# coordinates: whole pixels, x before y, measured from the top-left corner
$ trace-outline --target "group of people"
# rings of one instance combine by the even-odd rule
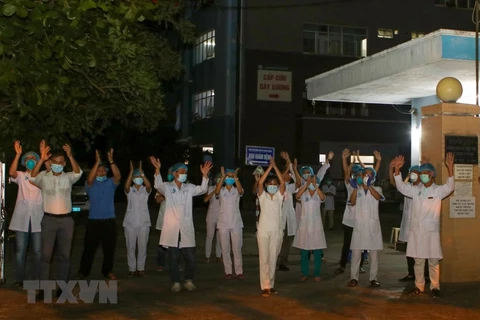
[[[209,206],[206,220],[207,232],[205,251],[206,262],[210,262],[213,237],[217,234],[216,259],[223,262],[226,279],[244,279],[242,255],[243,235],[243,223],[240,208],[240,199],[245,191],[238,177],[238,169],[221,169],[209,187],[209,177],[213,164],[207,161],[199,167],[203,176],[200,186],[188,183],[188,166],[180,162],[168,169],[167,181],[162,180],[160,159],[151,156],[150,161],[155,169],[153,186],[143,172],[142,162],[136,170],[131,162],[124,188],[128,203],[123,224],[127,246],[128,277],[146,276],[145,263],[151,224],[147,200],[153,188],[157,191],[155,197],[160,209],[156,227],[161,230],[158,251],[157,270],[162,271],[166,266],[167,254],[173,293],[182,291],[180,256],[184,261],[183,287],[190,292],[196,289],[194,282],[196,270],[195,235],[193,219],[193,197],[202,195]],[[319,283],[324,251],[327,247],[323,223],[328,216],[332,228],[333,198],[336,192],[329,178],[321,185],[334,155],[332,151],[316,175],[311,167],[305,166],[298,170],[296,158],[292,163],[287,152],[281,152],[286,165],[280,169],[272,157],[266,170],[260,167],[254,171],[255,181],[253,188],[257,203],[257,238],[259,253],[260,285],[263,297],[278,293],[274,286],[276,269],[287,270],[289,250],[292,246],[301,250],[301,281],[308,280],[310,255],[314,256],[313,280]],[[68,281],[70,269],[70,254],[74,223],[72,218],[71,188],[83,173],[73,156],[70,146],[63,145],[64,152],[51,153],[44,140],[40,145],[40,156],[34,152],[28,152],[23,155],[20,141],[15,141],[16,157],[10,169],[11,180],[19,185],[16,207],[9,228],[16,231],[17,253],[16,285],[21,285],[25,275],[26,245],[30,237],[33,244],[36,264],[35,279],[48,280],[50,271],[50,264],[55,244],[60,263],[57,280]],[[403,280],[415,280],[415,294],[424,292],[425,279],[424,265],[427,258],[433,296],[439,295],[439,272],[438,261],[442,258],[439,231],[440,202],[453,191],[453,154],[447,154],[446,163],[449,174],[448,183],[440,187],[434,183],[435,169],[429,162],[410,168],[409,179],[403,180],[400,173],[404,160],[402,156],[396,157],[390,164],[390,182],[407,197],[402,225],[402,239],[406,239],[409,274]],[[344,242],[337,274],[345,272],[348,256],[351,251],[351,279],[348,284],[351,288],[357,285],[365,251],[370,253],[370,285],[378,288],[378,252],[384,248],[379,218],[379,201],[384,200],[382,189],[374,185],[381,160],[380,152],[374,151],[376,162],[374,168],[366,167],[359,161],[348,164],[351,153],[347,148],[341,155],[347,194],[347,203],[343,218]],[[116,242],[116,220],[114,204],[115,191],[121,180],[121,174],[114,161],[112,148],[107,154],[108,164],[102,161],[99,151],[86,182],[86,188],[91,204],[78,276],[81,280],[90,274],[96,249],[101,244],[104,257],[101,274],[113,281],[117,276],[112,272]],[[320,204],[330,197],[331,202],[322,213]],[[68,158],[73,172],[63,172]],[[19,162],[26,167],[25,171],[16,170]],[[111,169],[112,177],[106,176]],[[39,298],[44,296],[40,290]]]

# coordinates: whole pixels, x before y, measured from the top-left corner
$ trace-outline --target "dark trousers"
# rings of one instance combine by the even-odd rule
[[[279,256],[277,262],[278,265],[287,265],[288,261],[289,252],[293,242],[294,238],[294,236],[288,236],[288,228],[286,228],[284,232],[284,235],[282,245]]]
[[[405,257],[407,258],[408,272],[408,276],[415,276],[414,270],[415,260],[414,258],[410,257]],[[425,277],[425,279],[429,279],[429,270],[428,263],[425,263],[424,273]]]
[[[59,260],[59,267],[57,270],[57,275],[56,280],[62,280],[67,282],[69,278],[70,268],[71,263],[70,258],[71,249],[74,227],[74,221],[71,216],[61,217],[55,217],[47,215],[44,215],[41,224],[41,249],[42,253],[41,260],[41,280],[49,280],[50,274],[50,268],[52,257],[54,253],[54,249],[56,250],[55,255]]]
[[[166,261],[167,249],[160,245],[158,245],[157,252],[157,266],[165,268],[166,266]]]
[[[353,232],[353,228],[345,225],[343,225],[344,233],[344,238],[343,245],[341,253],[340,266],[345,269],[347,263],[351,242]],[[363,267],[364,260],[364,256],[362,253],[361,264],[360,262],[360,267]]]
[[[99,245],[102,247],[103,255],[102,274],[106,277],[113,269],[117,233],[116,228],[116,218],[110,219],[89,219],[86,227],[84,243],[84,248],[81,260],[79,273],[85,277],[90,274],[96,251]]]
[[[168,255],[170,262],[170,269],[171,281],[174,283],[181,281],[180,270],[179,265],[180,255],[183,255],[185,262],[185,280],[189,280],[193,281],[195,277],[196,265],[195,247],[184,248],[180,248],[168,247]]]

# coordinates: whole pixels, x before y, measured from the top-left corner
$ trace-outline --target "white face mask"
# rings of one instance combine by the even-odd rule
[[[418,174],[417,174],[413,172],[411,173],[410,173],[409,177],[411,182],[413,183],[417,181],[418,179]]]

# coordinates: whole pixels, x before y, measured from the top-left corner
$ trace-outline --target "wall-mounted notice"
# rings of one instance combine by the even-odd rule
[[[472,196],[472,192],[473,186],[472,181],[455,181],[455,187],[454,196],[457,197],[470,197]]]
[[[450,218],[475,218],[475,197],[455,197],[450,197]]]
[[[455,180],[473,180],[473,165],[459,164],[455,164],[454,167],[454,176]]]
[[[269,101],[288,102],[292,102],[292,72],[287,68],[278,68],[263,66],[259,66],[257,73],[257,100]]]

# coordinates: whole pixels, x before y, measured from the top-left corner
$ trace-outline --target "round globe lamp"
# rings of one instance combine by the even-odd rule
[[[463,93],[463,89],[462,85],[459,80],[453,77],[445,77],[437,83],[436,92],[437,97],[443,102],[446,103],[456,103],[461,97]]]

